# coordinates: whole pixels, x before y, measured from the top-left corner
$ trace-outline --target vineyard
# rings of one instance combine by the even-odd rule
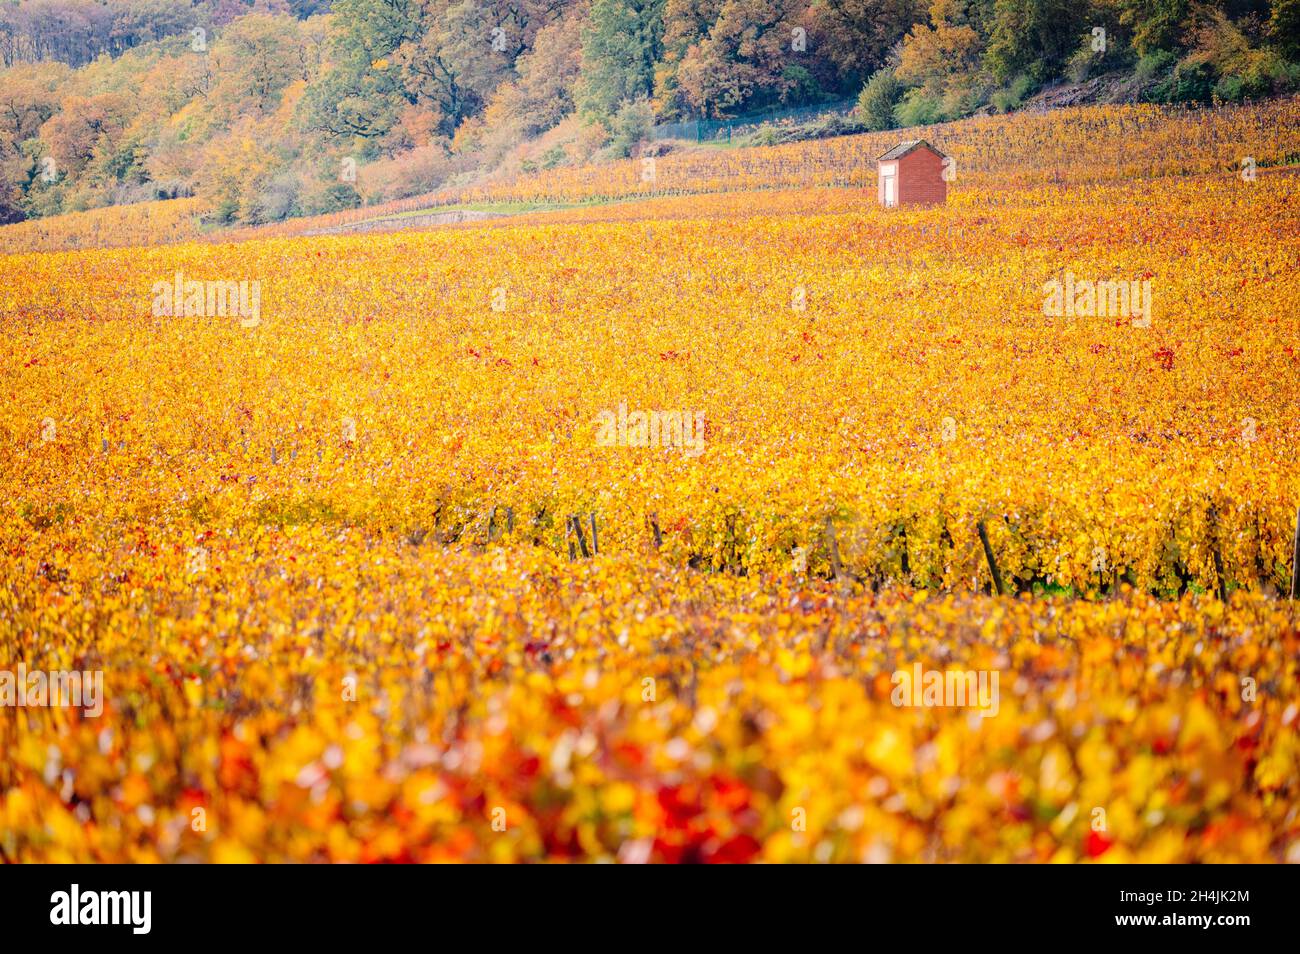
[[[982,119],[925,132],[956,158],[957,178],[942,209],[877,209],[869,164],[898,134],[658,157],[649,183],[642,163],[544,173],[434,202],[632,199],[422,231],[305,237],[320,219],[195,240],[192,205],[138,208],[115,242],[91,238],[113,212],[0,229],[1,408],[0,655],[33,668],[104,670],[105,712],[0,708],[0,858],[7,860],[1300,861],[1297,604],[1291,600],[1300,462],[1300,179],[1279,168],[1300,153],[1298,99],[1210,112],[1117,107]],[[999,673],[997,712],[901,706],[891,698],[891,673],[916,665]],[[1073,281],[1147,283],[1147,314],[1049,313],[1046,288]],[[246,286],[217,314],[210,282]]]

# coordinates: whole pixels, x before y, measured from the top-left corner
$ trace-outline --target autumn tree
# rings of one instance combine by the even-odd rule
[[[787,71],[798,64],[793,31],[804,8],[800,0],[722,0],[716,17],[702,35],[688,44],[677,67],[677,85],[682,102],[694,115],[709,116],[727,115],[755,101],[778,99],[797,75]]]
[[[1132,31],[1132,46],[1139,55],[1146,55],[1157,50],[1168,50],[1176,48],[1189,11],[1189,0],[1122,0],[1121,22]]]
[[[129,120],[131,103],[130,96],[124,93],[110,93],[89,97],[73,97],[65,101],[59,113],[48,120],[41,128],[40,137],[62,175],[75,175],[82,170],[98,150],[111,150]]]
[[[819,55],[824,54],[835,66],[840,75],[848,82],[860,82],[872,72],[885,64],[890,52],[916,23],[924,19],[925,4],[919,0],[825,0],[812,8],[811,15],[818,27]]]
[[[6,73],[0,87],[0,156],[15,154],[20,143],[35,136],[45,122],[59,110],[62,97],[60,86],[67,81],[71,70],[58,62],[15,66]]]
[[[534,39],[533,49],[519,57],[515,62],[516,78],[501,90],[502,106],[524,135],[534,135],[555,125],[575,108],[575,89],[581,68],[581,48],[573,39],[581,34],[587,14],[586,5],[579,5],[574,12],[540,30]]]
[[[252,109],[261,115],[274,110],[284,89],[292,82],[300,78],[302,49],[296,22],[285,16],[248,15],[237,20],[220,33],[207,59],[213,64],[218,76],[213,105],[228,110],[232,115]]]
[[[901,50],[895,74],[900,81],[913,86],[921,87],[936,95],[944,93],[953,82],[963,82],[978,66],[983,44],[975,29],[966,24],[953,24],[941,19],[934,27],[919,23],[907,37]]]

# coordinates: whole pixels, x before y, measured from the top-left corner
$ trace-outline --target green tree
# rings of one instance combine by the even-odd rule
[[[335,0],[333,7],[335,28],[330,43],[333,64],[325,75],[309,89],[304,106],[308,128],[332,137],[359,137],[374,140],[390,132],[403,106],[416,103],[418,96],[402,82],[406,77],[397,60],[398,49],[428,33],[427,15],[433,13],[422,0]]]
[[[664,0],[594,0],[588,23],[582,34],[582,65],[576,93],[579,112],[590,121],[606,121],[615,114],[623,102],[649,96],[654,91],[655,65],[661,56],[664,30]]]
[[[885,68],[874,73],[861,92],[858,102],[858,109],[867,128],[873,131],[887,130],[894,127],[894,108],[903,90],[891,69]]]
[[[1069,0],[996,0],[993,13],[993,24],[984,61],[995,79],[1004,82],[1024,73],[1040,80],[1059,72],[1069,56],[1076,50],[1079,36],[1087,30],[1088,6]]]

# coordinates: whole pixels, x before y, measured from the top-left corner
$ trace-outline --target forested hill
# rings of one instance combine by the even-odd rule
[[[657,122],[710,118],[859,97],[859,127],[879,129],[956,119],[983,109],[1013,110],[1044,85],[1113,76],[1129,98],[1182,103],[1232,102],[1300,89],[1300,0],[932,0],[442,0],[7,0],[0,13],[0,222],[167,196],[199,195],[218,222],[266,222],[426,192],[514,162],[549,167],[628,155]]]

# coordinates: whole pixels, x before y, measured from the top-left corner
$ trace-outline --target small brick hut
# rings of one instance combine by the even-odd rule
[[[947,181],[944,176],[945,163],[949,158],[924,140],[908,140],[900,143],[878,158],[878,200],[882,206],[888,208],[903,205],[931,205],[942,204],[946,201]]]

